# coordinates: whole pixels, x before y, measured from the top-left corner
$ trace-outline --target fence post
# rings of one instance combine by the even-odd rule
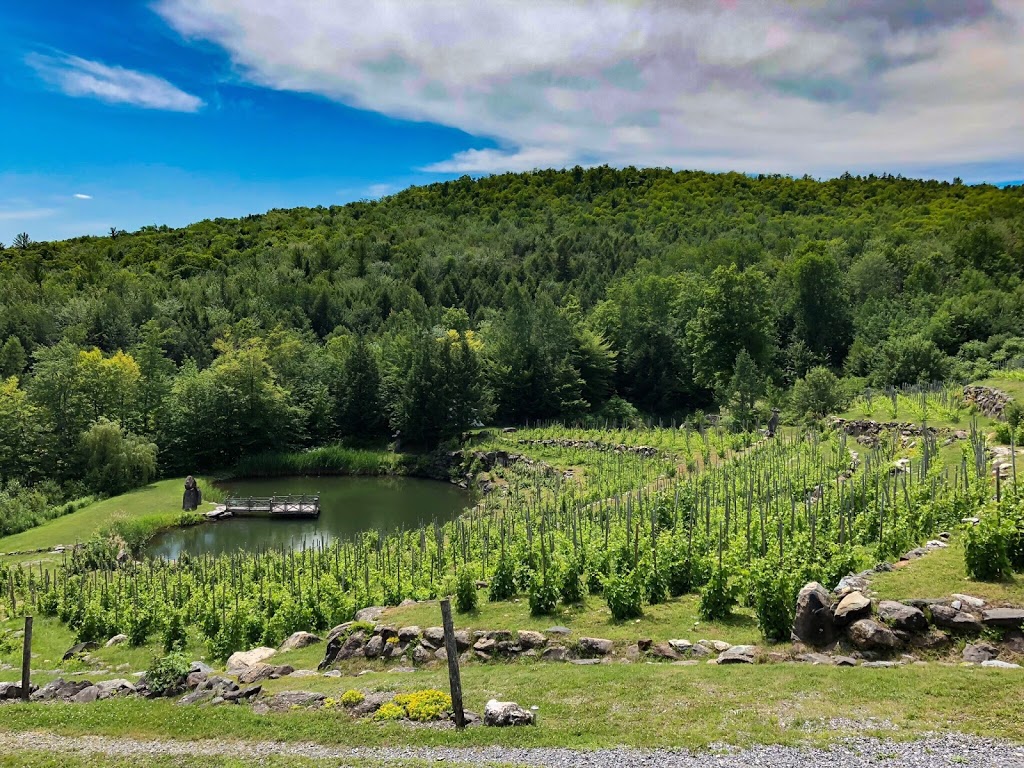
[[[25,623],[23,645],[22,678],[21,687],[21,697],[24,702],[28,702],[30,698],[30,679],[31,657],[32,634],[33,620],[33,616],[25,616]]]
[[[452,617],[450,600],[446,598],[441,601],[442,617],[448,666],[453,713],[456,727],[460,729],[465,728],[465,716],[463,707],[462,692],[459,665],[458,651]]]

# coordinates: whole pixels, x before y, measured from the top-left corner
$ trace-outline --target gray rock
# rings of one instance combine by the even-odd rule
[[[114,647],[128,641],[128,637],[124,634],[117,634],[109,639],[105,644],[106,648]]]
[[[496,641],[489,638],[482,638],[474,644],[473,648],[476,653],[488,656],[495,652]]]
[[[570,653],[566,648],[557,646],[552,646],[544,649],[541,655],[541,658],[546,661],[566,661],[570,659]]]
[[[125,679],[114,679],[96,683],[96,687],[100,689],[101,694],[101,698],[107,698],[111,696],[123,693],[131,693],[136,690],[135,686],[129,681]]]
[[[907,632],[920,632],[927,629],[927,620],[922,610],[894,601],[881,601],[878,607],[878,614],[880,618],[895,629]]]
[[[425,664],[430,662],[434,658],[433,653],[421,644],[414,649],[413,656],[414,662],[418,664]]]
[[[956,600],[958,600],[969,607],[980,610],[985,607],[986,603],[983,599],[964,594],[955,593],[951,596]]]
[[[849,656],[840,655],[834,657],[834,662],[836,666],[847,667],[852,667],[857,666],[857,660]]]
[[[98,644],[94,642],[84,642],[75,645],[66,651],[62,658],[62,661],[66,661],[74,657],[99,648]]]
[[[823,653],[812,652],[797,655],[795,659],[797,662],[815,665],[831,666],[835,664],[833,657]]]
[[[932,623],[939,627],[959,633],[978,633],[982,628],[982,624],[976,616],[966,611],[958,610],[950,606],[938,604],[931,606],[930,611]]]
[[[421,632],[421,630],[419,626],[412,625],[410,626],[400,628],[398,632],[398,638],[401,643],[410,643],[419,639]]]
[[[355,622],[361,622],[374,623],[378,621],[384,613],[386,609],[380,606],[370,606],[357,611],[355,615]]]
[[[795,639],[812,646],[825,646],[833,640],[833,618],[830,595],[822,585],[816,582],[811,582],[803,587],[798,595],[792,635]]]
[[[860,619],[869,617],[871,613],[871,601],[859,591],[853,591],[846,595],[838,604],[834,612],[834,626],[842,628]]]
[[[92,685],[83,689],[71,697],[71,701],[77,703],[89,703],[97,701],[101,698],[102,690],[96,685]]]
[[[18,683],[10,682],[0,682],[0,701],[7,700],[15,700],[21,698],[21,688]]]
[[[381,636],[375,635],[369,639],[363,649],[363,653],[366,658],[377,658],[383,653],[385,641]]]
[[[758,650],[755,646],[743,645],[737,645],[722,653],[718,658],[718,664],[751,664],[755,663]]]
[[[444,631],[442,627],[429,627],[423,631],[423,638],[436,648],[444,647]]]
[[[889,661],[870,661],[862,663],[861,667],[866,668],[893,668],[903,666],[903,662]]]
[[[1006,629],[1020,629],[1024,628],[1024,609],[1010,608],[995,608],[983,611],[982,617],[982,621],[985,626]]]
[[[468,631],[466,630],[455,630],[455,637],[457,649],[461,652],[467,650],[472,646],[473,642]]]
[[[320,706],[326,698],[325,694],[306,691],[285,691],[268,697],[264,699],[270,710],[283,712],[288,711],[296,707],[301,708],[315,708]]]
[[[378,625],[373,630],[372,635],[381,637],[386,641],[392,638],[398,638],[398,629],[391,625]]]
[[[206,664],[200,661],[193,661],[189,669],[189,673],[201,673],[209,675],[214,672],[213,668]]]
[[[998,656],[998,649],[991,644],[985,642],[968,645],[964,648],[962,656],[965,661],[973,663],[982,663],[994,659]]]
[[[293,634],[280,646],[280,651],[289,651],[304,648],[322,642],[322,638],[312,633],[300,631]]]
[[[1021,668],[1019,664],[1012,663],[994,659],[990,659],[981,663],[981,667],[1009,669],[1017,669]]]
[[[227,663],[227,672],[230,674],[236,674],[248,667],[265,661],[276,654],[276,649],[265,647],[259,647],[257,648],[243,652],[236,652],[229,657]]]
[[[655,643],[651,645],[647,652],[652,657],[670,660],[677,660],[681,658],[681,654],[676,649],[671,641]]]
[[[337,638],[350,633],[351,628],[354,624],[354,622],[345,622],[332,628],[327,635],[326,641],[330,643]]]
[[[563,636],[567,636],[572,634],[571,629],[563,626],[554,626],[544,630],[545,634]]]
[[[535,721],[532,713],[513,702],[502,702],[492,699],[487,702],[484,713],[484,722],[485,726],[500,727],[531,725]]]
[[[615,644],[610,640],[599,638],[581,637],[578,642],[578,648],[581,654],[588,656],[605,656],[611,654]]]
[[[198,690],[186,695],[177,701],[177,705],[186,706],[199,704],[214,698],[214,694],[212,691]]]
[[[520,646],[525,649],[537,649],[545,647],[548,641],[547,637],[543,634],[539,632],[528,630],[519,630],[517,634],[518,641]]]
[[[850,625],[847,629],[847,634],[852,643],[861,650],[892,650],[900,646],[900,642],[894,632],[886,626],[870,619],[862,619]]]

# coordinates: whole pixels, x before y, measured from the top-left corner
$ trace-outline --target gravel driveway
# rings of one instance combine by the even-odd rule
[[[517,748],[495,747],[469,748],[345,748],[306,743],[138,740],[97,737],[68,737],[36,732],[12,733],[0,733],[0,752],[19,750],[56,752],[66,754],[75,752],[121,756],[158,755],[219,755],[254,759],[279,754],[313,758],[379,760],[419,758],[434,762],[485,765],[494,763],[559,768],[817,768],[832,766],[847,768],[935,768],[939,766],[970,766],[980,768],[1024,768],[1024,747],[996,741],[957,735],[936,736],[913,742],[882,741],[868,738],[849,739],[842,745],[825,750],[772,746],[760,746],[748,749],[727,748],[705,753],[670,750],[611,749],[588,751],[554,748]]]

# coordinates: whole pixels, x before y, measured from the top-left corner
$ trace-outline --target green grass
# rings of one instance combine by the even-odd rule
[[[954,539],[946,549],[935,551],[891,572],[878,574],[872,578],[872,587],[882,599],[931,598],[943,598],[955,593],[972,595],[996,604],[1024,605],[1024,576],[1018,575],[1015,580],[1006,582],[980,582],[969,578],[966,571],[963,548],[960,540]]]
[[[700,639],[722,640],[735,644],[755,644],[762,641],[754,616],[748,609],[736,608],[732,618],[726,621],[706,622],[699,619],[697,612],[699,596],[687,595],[660,605],[644,605],[644,614],[640,619],[621,622],[613,622],[605,602],[598,596],[590,596],[579,606],[559,606],[553,616],[534,617],[530,615],[527,599],[523,597],[516,602],[487,602],[485,591],[479,591],[479,610],[470,614],[453,613],[455,629],[482,630],[512,630],[525,629],[541,631],[556,625],[566,626],[573,631],[568,641],[587,636],[610,639],[619,645],[628,645],[643,637],[657,641],[680,638],[695,642]],[[441,625],[440,607],[438,601],[428,601],[413,606],[389,608],[380,620],[398,627],[412,625],[424,627]]]
[[[739,667],[606,664],[593,667],[521,662],[470,666],[462,671],[467,709],[480,712],[488,699],[495,698],[538,706],[538,727],[519,729],[471,729],[462,733],[354,720],[342,711],[300,711],[260,716],[245,707],[177,707],[173,702],[118,699],[87,705],[6,705],[0,731],[46,730],[68,735],[93,734],[129,738],[197,739],[216,734],[218,739],[308,741],[331,745],[473,746],[490,744],[594,748],[614,746],[708,748],[715,744],[828,744],[851,733],[827,726],[828,718],[840,717],[859,722],[869,734],[868,717],[883,721],[877,735],[909,739],[933,731],[954,731],[1024,742],[1024,701],[1020,696],[1021,672],[937,666],[876,670],[777,665]],[[270,681],[265,687],[271,691],[305,689],[337,696],[349,688],[409,691],[447,685],[447,670],[438,668],[409,674],[373,673],[350,679],[314,678]],[[899,730],[886,730],[886,722]]]
[[[170,522],[180,516],[184,478],[161,481],[123,495],[97,502],[73,513],[50,521],[27,531],[0,539],[0,553],[25,552],[84,542],[108,526],[120,520],[137,520],[147,517],[159,516]],[[11,557],[0,555],[5,562],[60,560],[60,556],[43,553]],[[217,492],[201,481],[205,501]]]
[[[27,765],[36,768],[251,768],[256,765],[265,768],[338,768],[342,766],[353,768],[369,768],[380,765],[380,761],[364,758],[347,758],[339,764],[339,758],[323,758],[319,759],[271,754],[259,758],[249,757],[239,758],[216,755],[134,755],[130,757],[121,757],[102,754],[55,754],[33,750],[27,750],[0,755],[0,768],[22,768]],[[387,765],[393,768],[425,768],[436,763],[418,759],[388,760]],[[445,762],[451,768],[461,768],[470,764]]]

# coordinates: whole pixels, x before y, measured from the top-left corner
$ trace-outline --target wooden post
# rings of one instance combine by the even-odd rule
[[[25,616],[25,623],[23,645],[23,659],[22,668],[21,697],[24,702],[28,702],[30,697],[30,679],[31,657],[32,634],[33,620],[33,616]]]
[[[448,664],[453,713],[457,729],[465,728],[465,721],[459,665],[458,651],[452,617],[450,600],[446,598],[441,601],[441,606],[446,652]]]

